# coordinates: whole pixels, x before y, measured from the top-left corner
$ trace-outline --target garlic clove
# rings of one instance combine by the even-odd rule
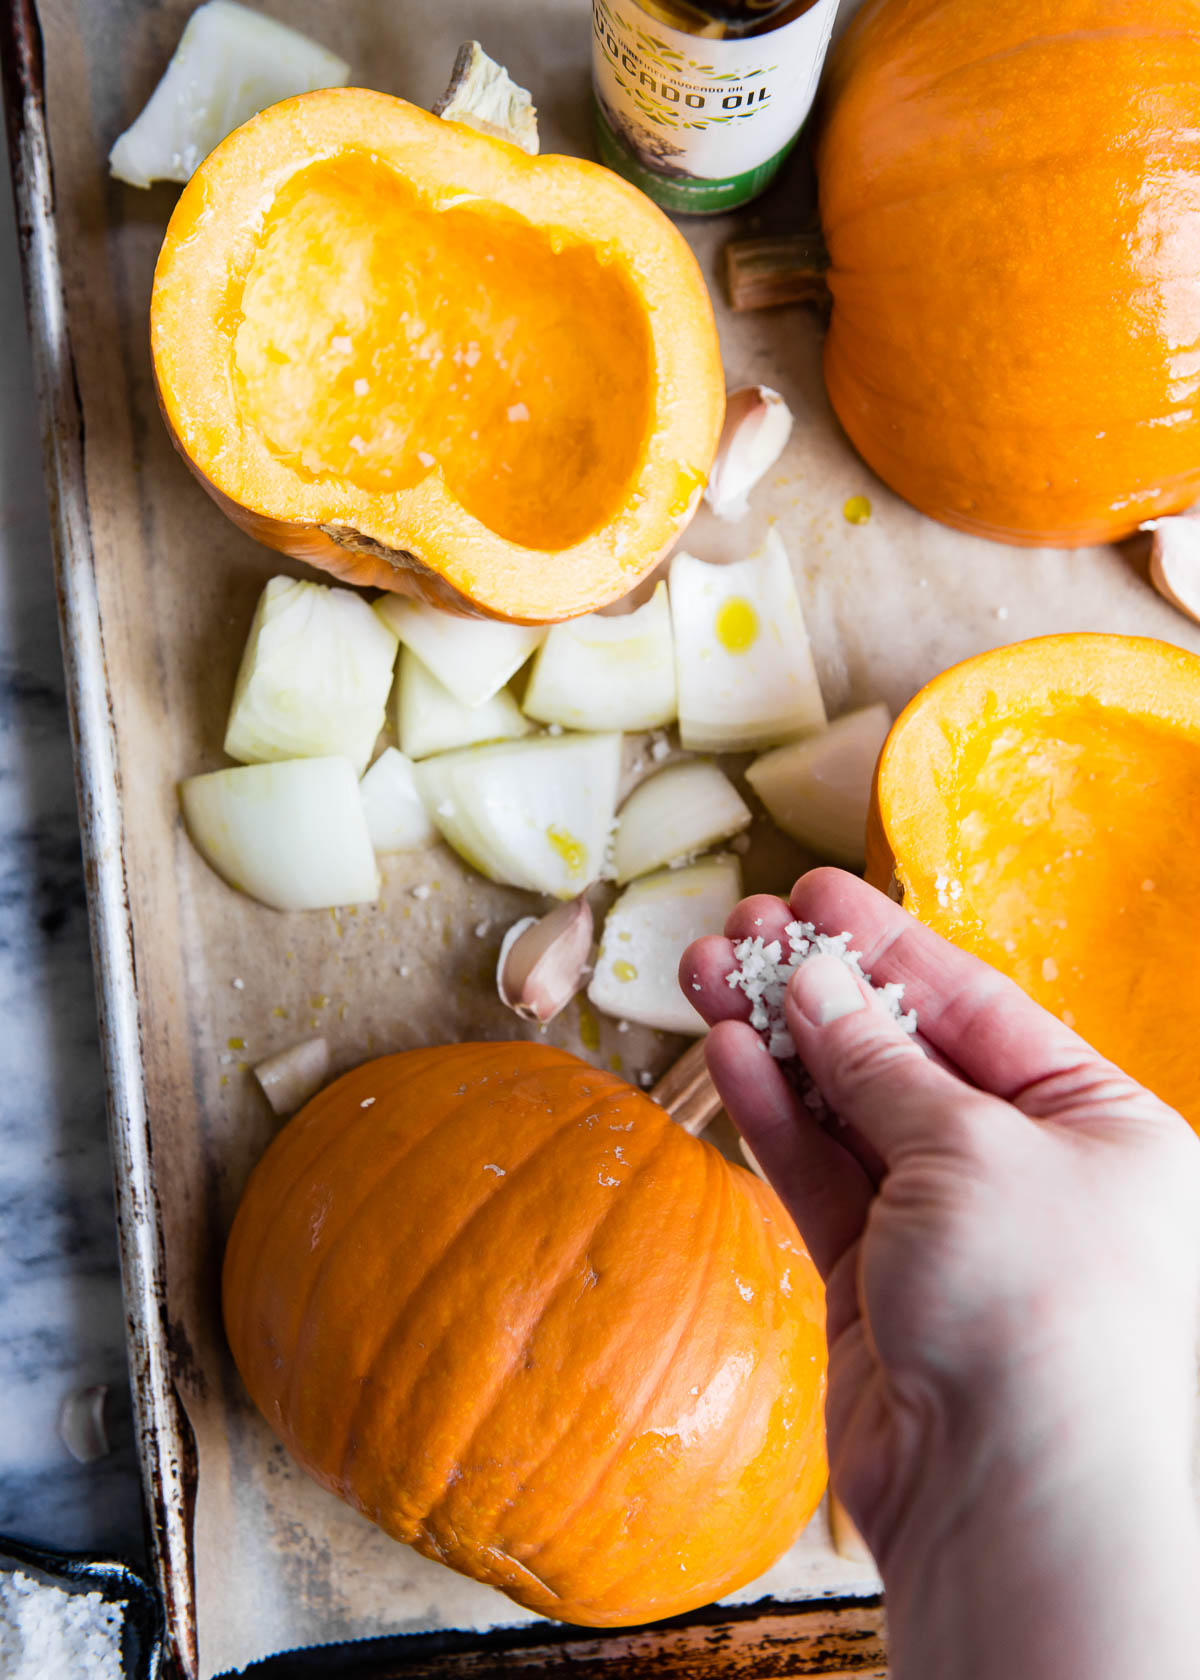
[[[593,937],[593,916],[586,897],[562,903],[542,918],[524,917],[508,930],[501,945],[497,969],[497,988],[501,1001],[522,1018],[544,1024],[556,1017],[578,992],[586,980]]]
[[[724,424],[705,492],[705,499],[716,517],[732,521],[743,518],[748,511],[748,494],[781,455],[794,425],[792,414],[780,393],[766,386],[747,386],[734,391],[728,396]]]
[[[296,1044],[267,1058],[254,1067],[253,1072],[274,1112],[281,1116],[291,1116],[322,1088],[329,1076],[330,1056],[325,1037],[317,1037]]]
[[[1200,519],[1191,513],[1159,519],[1153,527],[1150,562],[1150,578],[1157,591],[1173,605],[1196,622],[1200,622]]]
[[[60,1408],[58,1420],[59,1435],[67,1449],[78,1462],[87,1464],[106,1456],[110,1450],[105,1418],[108,1385],[100,1384],[74,1390],[65,1397]]]

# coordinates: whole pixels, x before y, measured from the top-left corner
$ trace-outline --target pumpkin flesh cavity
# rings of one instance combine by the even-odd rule
[[[1186,869],[1200,815],[1200,676],[1188,671],[1185,690],[1170,666],[1197,664],[1177,649],[1142,655],[1143,674],[1130,670],[1124,705],[1110,680],[1105,698],[1088,693],[1089,662],[1108,658],[1107,642],[1152,651],[1159,645],[1116,637],[1064,637],[985,655],[931,683],[897,723],[879,764],[868,877],[883,887],[886,857],[909,910],[950,939],[1002,970],[1124,1069],[1200,1124],[1200,1071],[1193,1052],[1200,1008],[1194,953],[1200,930],[1194,887]],[[1086,642],[1071,672],[1069,642]]]
[[[720,432],[725,389],[710,301],[693,255],[667,219],[628,183],[581,159],[536,155],[367,89],[333,89],[281,102],[234,132],[205,160],[179,198],[158,260],[151,309],[151,342],[161,405],[177,447],[223,511],[260,540],[355,583],[408,593],[452,610],[517,622],[546,623],[592,610],[629,592],[669,546],[697,504]]]
[[[476,519],[511,542],[548,551],[570,547],[614,516],[644,452],[655,366],[644,317],[628,279],[592,248],[484,205],[468,204],[434,211],[410,184],[382,163],[356,156],[313,164],[293,178],[274,201],[247,272],[232,354],[242,413],[263,449],[298,474],[344,481],[372,496],[410,487],[431,471],[440,471],[452,496]],[[293,305],[296,273],[304,273],[309,306],[298,312]]]

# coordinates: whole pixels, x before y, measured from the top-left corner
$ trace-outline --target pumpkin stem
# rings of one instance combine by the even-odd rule
[[[724,247],[726,284],[731,309],[738,312],[798,302],[815,304],[823,308],[829,305],[827,274],[830,261],[819,227],[793,234],[761,236],[732,240]]]
[[[462,123],[494,138],[505,140],[532,155],[538,154],[539,144],[536,112],[530,93],[511,80],[506,70],[487,55],[477,41],[471,40],[460,46],[446,92],[432,105],[433,114],[448,120]]]
[[[721,1111],[721,1103],[707,1070],[704,1054],[704,1039],[698,1039],[672,1066],[650,1091],[650,1096],[665,1109],[674,1121],[693,1135],[700,1135]]]

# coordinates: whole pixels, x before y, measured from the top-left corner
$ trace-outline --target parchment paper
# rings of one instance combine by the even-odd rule
[[[330,1038],[336,1072],[371,1054],[454,1038],[519,1036],[527,1030],[496,1003],[491,978],[502,928],[532,907],[526,895],[488,885],[439,848],[392,863],[378,907],[340,914],[278,915],[231,893],[206,869],[181,832],[173,787],[181,776],[220,765],[224,719],[246,629],[262,582],[276,570],[303,571],[251,543],[224,520],[173,453],[157,414],[145,338],[150,277],[175,190],[140,192],[108,182],[103,159],[157,81],[191,8],[186,0],[41,0],[64,276],[85,419],[88,490],[125,808],[122,860],[134,917],[143,1055],[154,1118],[155,1168],[167,1252],[173,1364],[199,1452],[194,1551],[201,1665],[205,1677],[284,1648],[399,1631],[509,1624],[533,1619],[505,1599],[395,1545],[297,1471],[244,1397],[221,1338],[217,1286],[223,1241],[242,1183],[276,1124],[247,1070],[252,1062],[318,1030]],[[897,710],[936,671],[979,650],[1046,631],[1096,629],[1156,635],[1200,651],[1200,633],[1150,591],[1137,545],[1063,553],[1003,548],[947,531],[893,499],[849,450],[823,399],[817,318],[798,307],[720,322],[729,384],[763,381],[782,390],[797,418],[789,450],[737,528],[698,517],[685,542],[710,560],[746,554],[775,519],[792,555],[830,716],[879,698]],[[546,149],[589,153],[587,0],[388,0],[261,0],[260,8],[308,31],[350,61],[361,81],[427,104],[440,92],[459,41],[475,35],[535,93]],[[780,1565],[738,1597],[794,1599],[876,1589],[875,1577],[833,1555],[822,1515]],[[575,1006],[551,1028],[550,1039],[631,1074],[662,1071],[681,1046],[655,1033],[624,1032]],[[807,184],[800,162],[765,203],[739,218],[685,226],[715,290],[717,252],[731,233],[798,221]],[[746,886],[784,891],[807,858],[757,826]],[[874,514],[862,527],[844,521],[843,502],[865,492]]]

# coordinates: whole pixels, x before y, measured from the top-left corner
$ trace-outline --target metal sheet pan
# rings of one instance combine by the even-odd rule
[[[522,896],[482,884],[443,855],[391,869],[380,910],[357,917],[280,917],[231,896],[193,855],[179,826],[173,787],[180,775],[215,766],[237,657],[259,587],[281,563],[226,525],[172,453],[157,413],[144,330],[150,275],[174,191],[135,192],[107,180],[106,149],[151,91],[191,7],[184,0],[8,0],[0,15],[6,105],[40,393],[111,1120],[131,1358],[149,1518],[175,1659],[187,1680],[222,1666],[221,1617],[237,1622],[235,1574],[305,1608],[279,1646],[334,1641],[286,1662],[287,1674],[581,1673],[882,1675],[882,1613],[867,1573],[839,1570],[820,1534],[806,1563],[812,1599],[714,1609],[659,1629],[589,1637],[541,1624],[483,1633],[449,1617],[387,1617],[395,1589],[380,1541],[305,1491],[242,1397],[220,1339],[215,1284],[223,1234],[246,1172],[272,1129],[241,1064],[321,1026],[341,1068],[373,1052],[451,1036],[514,1036],[484,982],[501,926],[527,906]],[[707,558],[743,550],[775,518],[792,550],[830,712],[882,697],[895,707],[939,668],[986,646],[1053,629],[1138,630],[1200,649],[1200,638],[1147,589],[1136,547],[1060,554],[1002,549],[931,526],[876,485],[840,436],[823,400],[818,323],[796,309],[720,323],[731,383],[762,380],[782,388],[798,417],[793,441],[747,527],[729,531],[699,520],[688,542]],[[264,0],[263,8],[313,31],[380,87],[429,103],[461,38],[476,33],[536,92],[552,147],[589,151],[587,0],[444,0],[435,17],[416,0],[321,7],[317,0]],[[731,231],[799,221],[806,184],[801,160],[765,203],[744,217],[687,227],[709,277]],[[555,1031],[567,1046],[659,1073],[679,1046],[650,1035],[616,1035],[575,1010]],[[781,888],[804,857],[765,846],[750,855],[748,886]],[[340,1568],[346,1546],[379,1576],[380,1617],[356,1611],[375,1592]],[[870,525],[850,528],[839,516],[845,497],[866,490],[876,507]],[[348,1645],[355,1634],[401,1625],[427,1631]],[[266,1514],[258,1529],[244,1527],[249,1507]]]

